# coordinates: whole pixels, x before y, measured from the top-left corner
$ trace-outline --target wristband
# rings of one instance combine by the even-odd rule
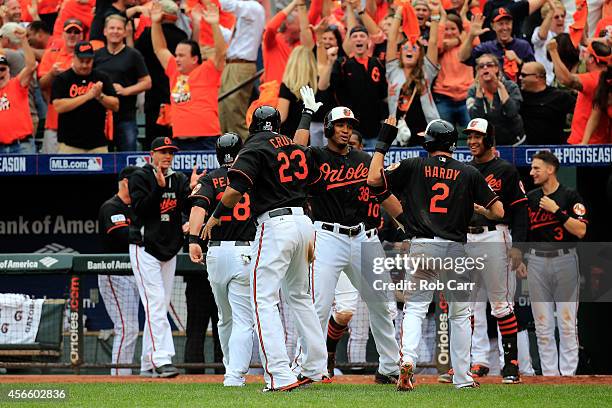
[[[301,118],[297,128],[298,130],[302,129],[303,130],[308,130],[310,129],[310,125],[314,111],[308,108],[304,108],[302,112]]]
[[[565,224],[570,217],[564,212],[563,212],[560,207],[554,214],[559,221],[560,221],[561,225]]]
[[[430,21],[433,22],[438,22],[442,19],[441,18],[439,14],[437,15],[431,15],[430,17]]]
[[[360,16],[363,15],[365,12],[365,10],[366,9],[362,10],[356,13]]]
[[[199,236],[197,235],[189,234],[188,237],[188,243],[191,244],[199,244]]]
[[[220,200],[217,206],[212,214],[212,217],[219,219],[224,215],[231,214],[232,208],[225,206]]]

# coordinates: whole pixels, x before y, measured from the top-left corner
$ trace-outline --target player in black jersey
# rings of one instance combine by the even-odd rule
[[[223,362],[226,370],[224,382],[224,386],[244,386],[245,376],[248,371],[252,353],[253,319],[250,298],[249,272],[250,264],[250,246],[255,234],[255,228],[251,215],[249,194],[245,193],[230,215],[222,216],[220,227],[213,230],[206,257],[206,269],[217,307],[219,318],[218,324],[219,337],[224,357]],[[203,263],[201,244],[199,236],[206,216],[212,209],[216,207],[228,184],[227,173],[242,147],[242,140],[236,133],[226,133],[216,141],[216,153],[220,168],[216,169],[200,178],[191,195],[192,207],[189,222],[190,233],[189,238],[189,252],[192,262]]]
[[[521,348],[522,364],[519,364],[518,325],[513,302],[516,286],[516,268],[525,269],[521,251],[518,246],[512,247],[513,242],[524,243],[526,239],[528,219],[527,214],[527,198],[517,170],[512,164],[496,156],[494,127],[486,119],[476,118],[471,120],[464,131],[473,159],[470,164],[478,170],[498,196],[506,211],[504,217],[499,220],[491,220],[477,213],[473,215],[468,230],[466,251],[473,258],[482,257],[484,267],[473,271],[472,279],[476,284],[471,307],[474,319],[474,329],[472,335],[472,374],[476,377],[487,375],[489,368],[489,338],[487,332],[486,308],[488,299],[491,304],[491,314],[496,318],[501,336],[501,343],[503,348],[502,383],[511,384],[520,382],[519,367],[529,373],[529,340],[523,336],[524,341]]]
[[[139,296],[134,276],[114,275],[98,275],[98,286],[107,312],[113,323],[114,335],[112,353],[112,364],[128,364],[132,363],[139,330],[138,323],[138,316]],[[139,234],[132,209],[128,186],[130,176],[140,168],[133,166],[128,166],[121,170],[118,178],[119,182],[118,192],[101,206],[99,212],[99,222],[104,254],[128,254],[128,234]],[[131,375],[133,370],[129,368],[111,368],[110,375]]]
[[[466,255],[461,244],[465,242],[468,224],[475,210],[489,218],[501,218],[504,214],[503,206],[482,176],[477,170],[452,158],[457,140],[457,132],[451,124],[442,120],[435,120],[429,123],[424,135],[424,147],[430,156],[403,160],[383,170],[384,157],[396,135],[395,119],[390,118],[383,126],[370,167],[368,185],[377,193],[385,210],[400,223],[412,239],[410,251],[410,258],[423,261],[412,269],[408,282],[403,320],[400,377],[398,383],[398,391],[409,391],[413,389],[413,375],[421,333],[421,323],[427,312],[433,293],[429,282],[454,272],[452,265],[447,269],[435,260],[447,259],[456,260]],[[462,294],[447,292],[447,299],[451,300],[449,307],[449,316],[451,324],[451,360],[454,371],[453,382],[457,388],[478,386],[468,374],[470,342],[469,304]],[[457,274],[456,280],[461,280],[462,276]],[[396,194],[401,204],[395,198]]]
[[[329,357],[333,359],[337,341],[343,334],[349,319],[348,312],[352,316],[357,304],[357,297],[354,288],[358,289],[369,309],[372,332],[379,355],[379,367],[375,378],[378,383],[396,383],[399,369],[398,364],[399,349],[394,334],[392,302],[381,297],[381,292],[372,293],[372,286],[367,283],[373,281],[373,270],[363,270],[361,265],[372,265],[372,259],[384,257],[384,252],[376,234],[376,229],[366,231],[365,222],[370,201],[370,189],[366,184],[371,158],[366,152],[353,149],[348,144],[352,134],[352,129],[359,123],[348,107],[334,107],[324,118],[324,133],[328,142],[325,147],[312,147],[308,149],[319,171],[319,177],[310,183],[310,203],[315,230],[314,250],[315,258],[310,270],[311,293],[324,335],[330,333],[332,338],[327,341]],[[309,136],[308,127],[309,118],[318,108],[320,104],[315,102],[314,91],[306,86],[300,90],[305,107],[300,128],[294,138],[296,143],[306,146]],[[343,271],[353,285],[341,291],[341,303],[348,303],[341,320],[329,319],[340,275]],[[349,302],[342,302],[344,296]]]
[[[541,151],[533,156],[530,173],[537,188],[528,193],[529,221],[528,239],[530,248],[528,255],[528,280],[531,305],[535,323],[542,372],[544,376],[574,375],[578,364],[578,345],[576,320],[578,301],[579,279],[579,264],[575,246],[577,242],[585,236],[587,229],[587,210],[581,197],[576,191],[560,184],[556,175],[560,162],[550,151]],[[559,351],[557,352],[555,336],[555,309],[559,331]]]
[[[250,135],[228,173],[229,184],[204,229],[203,237],[210,239],[214,227],[222,223],[221,217],[232,214],[235,208],[247,191],[250,197],[252,216],[257,219],[257,230],[252,251],[253,272],[250,276],[256,326],[267,391],[286,391],[310,382],[322,380],[326,372],[326,360],[325,343],[309,293],[308,264],[312,259],[312,243],[314,234],[312,223],[303,211],[309,177],[313,168],[310,155],[307,149],[294,143],[291,138],[277,133],[280,127],[280,113],[270,106],[262,106],[255,110],[249,131]],[[294,315],[304,354],[301,373],[298,377],[290,370],[278,305],[281,286]]]

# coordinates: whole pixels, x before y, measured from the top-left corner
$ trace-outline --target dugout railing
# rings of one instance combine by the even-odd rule
[[[111,355],[113,336],[109,317],[105,315],[106,329],[99,329],[99,320],[92,328],[93,315],[97,321],[106,312],[97,286],[98,275],[133,275],[128,255],[115,254],[93,255],[78,254],[1,254],[0,259],[0,295],[15,292],[35,298],[45,298],[36,341],[31,344],[0,344],[0,369],[38,369],[80,373],[105,373],[111,368],[140,368],[139,361],[144,313],[140,305],[139,334],[132,364],[111,364]],[[184,278],[197,275],[204,276],[205,266],[192,263],[187,254],[178,254],[177,261],[175,284],[169,317],[173,331],[176,354],[173,360],[179,369],[218,369],[223,367],[221,363],[213,362],[212,334],[209,329],[206,338],[206,363],[184,363],[184,351],[186,336],[186,307],[184,296],[185,287]],[[337,368],[362,368],[373,369],[377,367],[378,357],[371,339],[368,344],[367,362],[348,365],[344,356],[346,338],[341,344]],[[251,367],[261,368],[255,343]],[[13,325],[18,323],[12,318],[1,324]]]

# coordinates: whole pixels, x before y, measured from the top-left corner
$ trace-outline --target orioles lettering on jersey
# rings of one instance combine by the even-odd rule
[[[164,192],[162,195],[162,199],[160,203],[160,213],[165,214],[171,211],[177,207],[177,200],[175,192]],[[165,221],[167,217],[162,217],[162,221]]]
[[[450,180],[455,181],[461,172],[461,171],[456,169],[425,165],[424,168],[424,176],[427,178],[432,178]]]
[[[320,170],[322,179],[329,183],[326,188],[328,190],[346,185],[358,183],[366,181],[368,175],[369,167],[363,163],[361,163],[356,167],[346,167],[343,165],[338,169],[332,169],[329,163],[324,163],[320,166]]]
[[[500,192],[502,188],[502,180],[500,179],[496,179],[493,174],[489,174],[485,179],[491,188],[496,192]]]

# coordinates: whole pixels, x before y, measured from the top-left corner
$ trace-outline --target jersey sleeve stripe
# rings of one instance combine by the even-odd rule
[[[210,205],[210,199],[207,197],[202,195],[194,194],[195,195],[191,195],[190,198],[196,198],[205,199]]]
[[[487,209],[490,208],[495,202],[499,200],[499,198],[500,197],[496,196],[485,206],[483,206]]]
[[[526,202],[527,200],[527,198],[525,197],[522,198],[517,200],[511,203],[510,206],[513,206],[517,204],[522,202]]]
[[[130,225],[127,223],[122,223],[114,225],[108,229],[107,230],[106,232],[107,234],[114,230],[118,228],[128,227]]]
[[[233,171],[237,172],[241,174],[248,179],[251,185],[253,185],[254,184],[252,179],[247,174],[242,171],[238,169],[233,169],[233,168],[228,171]]]

